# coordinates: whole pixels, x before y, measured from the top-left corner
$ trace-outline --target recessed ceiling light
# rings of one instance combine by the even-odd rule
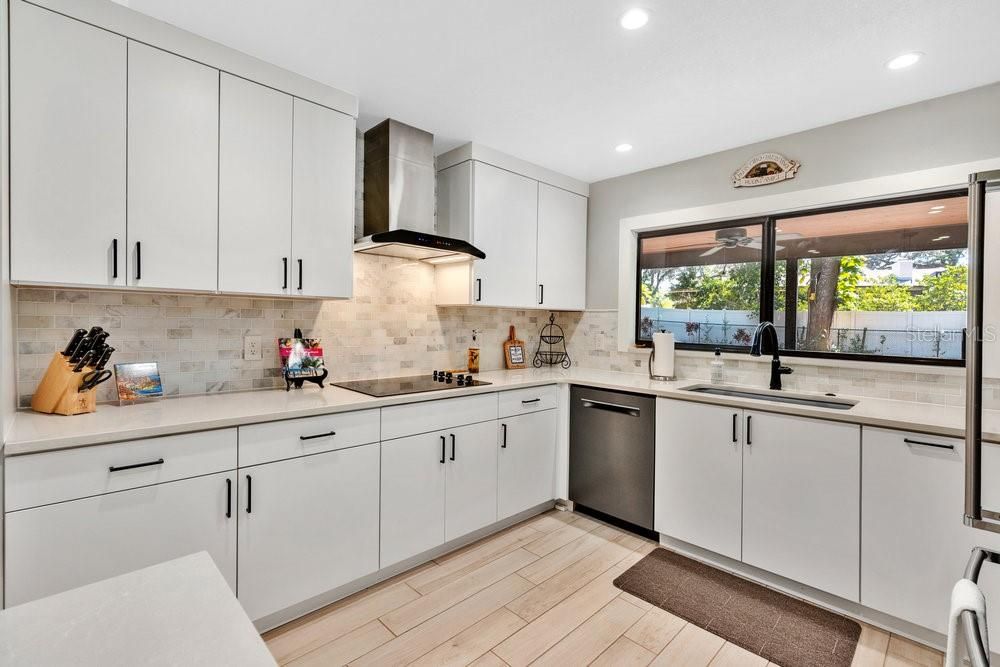
[[[927,213],[932,215],[941,213],[944,211],[941,209],[932,209]]]
[[[886,67],[891,70],[898,70],[910,67],[918,62],[923,55],[921,52],[909,52],[900,55],[890,60],[886,63]]]
[[[809,249],[807,252],[811,254],[819,254],[819,251],[814,249]]]
[[[629,30],[639,29],[647,24],[650,18],[647,10],[640,8],[632,8],[627,11],[620,17],[619,22],[622,28]]]
[[[930,208],[931,211],[942,210],[946,207],[942,205],[937,205]]]
[[[947,235],[942,235],[931,240],[934,242],[936,242],[948,239],[951,236]]]
[[[622,153],[628,152],[632,150],[633,146],[628,143],[623,143],[615,146],[615,151]]]

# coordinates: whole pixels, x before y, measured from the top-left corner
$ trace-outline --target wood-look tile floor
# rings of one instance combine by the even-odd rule
[[[553,510],[432,561],[263,635],[278,663],[295,667],[341,665],[475,665],[479,667],[511,665],[682,665],[686,667],[764,667],[766,660],[615,588],[611,581],[656,547],[654,543],[577,514]],[[852,667],[941,666],[942,654],[870,626],[864,626]]]

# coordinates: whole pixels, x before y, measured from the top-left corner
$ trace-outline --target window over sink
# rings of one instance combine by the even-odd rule
[[[841,206],[834,208],[684,227],[640,234],[638,240],[636,343],[648,345],[655,330],[673,332],[679,348],[747,350],[755,327],[763,319],[771,320],[777,328],[783,355],[845,358],[961,366],[964,362],[967,280],[967,194],[965,190]]]

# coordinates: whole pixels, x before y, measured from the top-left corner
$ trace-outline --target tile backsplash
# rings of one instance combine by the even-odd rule
[[[541,327],[547,323],[549,311],[435,306],[433,266],[398,258],[355,255],[354,298],[345,301],[87,290],[17,288],[17,351],[19,403],[26,406],[53,353],[62,347],[74,328],[100,325],[112,333],[108,343],[117,348],[113,362],[158,361],[166,394],[176,396],[282,387],[276,340],[301,328],[306,336],[321,338],[332,381],[370,377],[421,374],[435,369],[463,367],[473,328],[479,331],[482,370],[503,368],[502,344],[512,323],[527,346],[529,359],[534,355]],[[859,364],[826,366],[790,358],[795,373],[782,379],[787,389],[957,405],[964,403],[963,375],[952,369],[914,369]],[[617,312],[587,311],[583,313],[557,313],[557,322],[566,332],[568,350],[576,367],[645,374],[648,350],[617,351]],[[728,382],[766,386],[769,366],[734,353],[726,357]],[[710,355],[678,352],[676,368],[680,378],[708,381]],[[243,337],[249,334],[262,336],[263,360],[242,360]],[[990,382],[984,388],[984,405],[1000,410],[1000,385]],[[115,399],[113,382],[100,386],[99,401]]]

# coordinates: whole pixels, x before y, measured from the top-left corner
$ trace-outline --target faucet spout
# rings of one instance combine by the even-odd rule
[[[761,356],[763,348],[769,347],[772,354],[771,369],[769,388],[773,390],[782,390],[781,375],[792,374],[793,368],[782,366],[780,360],[777,332],[772,322],[764,320],[756,328],[751,342],[750,355],[757,357]]]

